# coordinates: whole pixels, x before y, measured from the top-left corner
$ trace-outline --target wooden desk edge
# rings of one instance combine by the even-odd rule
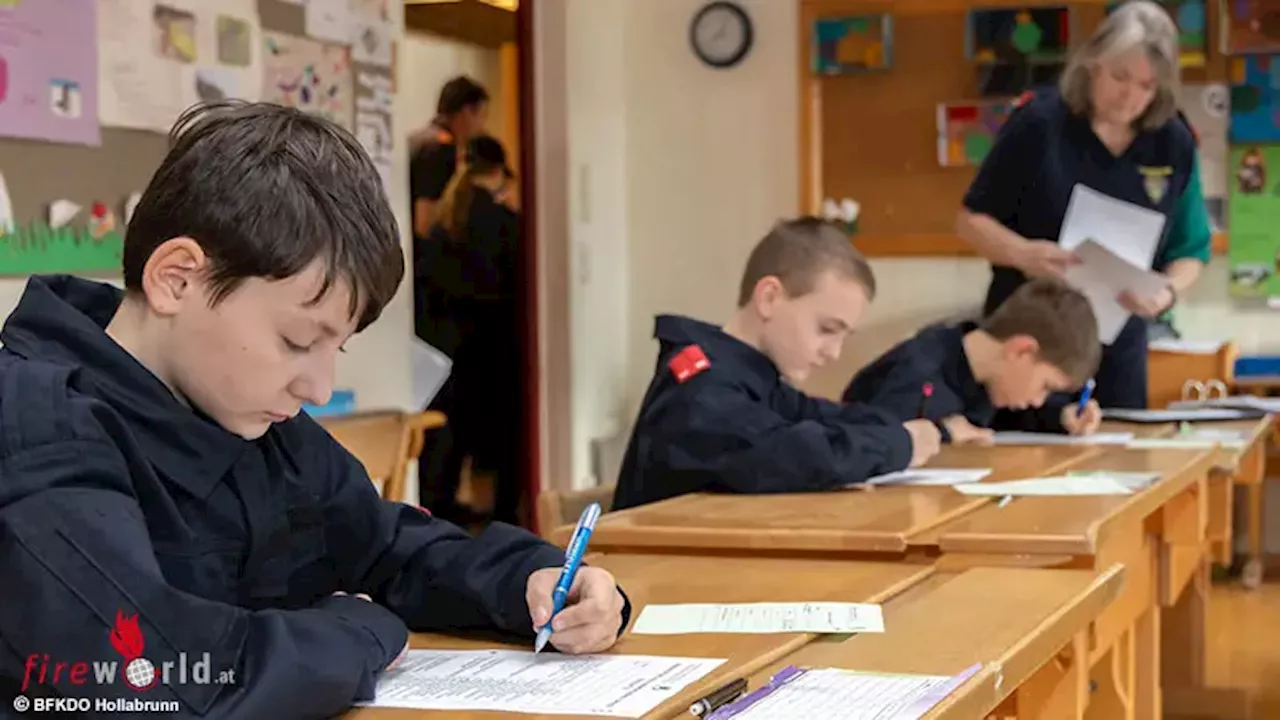
[[[1114,565],[1097,574],[1091,584],[1039,624],[1034,631],[1012,647],[998,660],[984,663],[983,668],[924,716],[924,720],[968,720],[985,717],[1032,676],[1044,663],[1033,664],[1021,677],[1005,676],[1005,670],[1020,653],[1030,653],[1051,660],[1065,647],[1069,645],[1073,636],[1085,630],[1119,595],[1125,579],[1125,568],[1121,565]],[[1087,658],[1074,658],[1074,662],[1087,662]]]

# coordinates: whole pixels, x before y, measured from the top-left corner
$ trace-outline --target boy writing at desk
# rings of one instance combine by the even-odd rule
[[[397,227],[375,167],[351,135],[324,120],[279,106],[235,104],[191,111],[175,126],[173,146],[146,189],[127,229],[123,254],[124,289],[70,277],[33,277],[0,336],[0,586],[0,676],[30,696],[127,697],[164,667],[184,666],[179,654],[210,659],[210,676],[232,682],[180,682],[178,673],[149,691],[148,698],[180,702],[179,717],[331,717],[372,696],[378,675],[405,650],[409,631],[492,629],[531,638],[548,616],[564,553],[517,527],[494,525],[475,538],[415,507],[382,500],[360,464],[299,408],[329,400],[337,354],[348,339],[374,321],[396,292],[405,267]],[[569,607],[556,616],[552,645],[572,653],[600,651],[614,644],[630,609],[608,572],[586,567],[577,576]],[[119,660],[119,684],[101,685],[72,669],[87,662]],[[156,673],[135,673],[129,660],[147,659]]]
[[[737,312],[724,328],[679,316],[659,316],[654,335],[661,342],[656,373],[646,393],[624,460],[614,498],[616,510],[695,492],[780,493],[832,490],[878,475],[922,464],[938,452],[940,433],[929,420],[899,420],[868,406],[846,406],[806,395],[793,386],[804,381],[812,370],[838,358],[843,344],[875,295],[873,271],[839,228],[814,217],[780,223],[752,250],[741,282]]]
[[[1038,278],[1023,285],[984,321],[932,326],[895,347],[857,373],[842,396],[845,401],[872,404],[901,420],[923,416],[936,422],[946,442],[957,444],[990,442],[993,428],[1090,435],[1102,420],[1097,402],[1090,400],[1080,413],[1077,403],[1044,407],[1051,394],[1080,388],[1096,370],[1101,355],[1096,319],[1086,296],[1060,282]],[[1019,411],[1031,408],[1038,412],[1020,414],[1033,418],[1029,426],[1010,426],[1000,422],[999,409]],[[927,385],[932,394],[921,397]]]

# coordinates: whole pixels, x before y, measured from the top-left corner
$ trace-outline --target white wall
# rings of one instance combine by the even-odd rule
[[[653,315],[664,312],[688,313],[717,323],[729,317],[746,252],[777,218],[798,212],[797,103],[798,16],[793,0],[747,0],[743,3],[755,21],[757,46],[742,65],[720,72],[701,66],[687,46],[688,24],[702,0],[554,0],[534,5],[542,30],[556,25],[559,35],[538,41],[563,44],[570,61],[551,97],[538,88],[539,116],[558,117],[566,125],[573,172],[561,161],[560,188],[541,185],[542,198],[568,192],[570,201],[538,206],[544,222],[564,221],[564,229],[539,235],[543,252],[556,253],[559,242],[574,246],[572,275],[544,275],[544,282],[570,277],[573,310],[544,307],[543,333],[562,333],[556,322],[572,327],[570,379],[548,380],[543,394],[569,393],[568,418],[545,432],[550,454],[562,453],[573,461],[545,476],[548,485],[562,488],[590,483],[586,458],[590,440],[628,429],[654,366]],[[840,362],[811,378],[807,391],[835,397],[857,368],[924,324],[979,308],[990,273],[986,264],[976,259],[924,258],[873,261],[881,292],[859,333],[851,340]],[[1280,341],[1267,332],[1280,318],[1266,311],[1241,312],[1227,299],[1225,261],[1217,260],[1180,310],[1181,325],[1190,338],[1236,337],[1245,352],[1280,351]],[[623,157],[616,151],[620,135],[626,148]]]

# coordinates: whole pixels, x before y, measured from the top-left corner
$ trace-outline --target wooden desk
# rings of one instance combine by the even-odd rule
[[[933,575],[932,567],[895,563],[735,558],[703,558],[668,555],[604,555],[590,557],[590,563],[612,571],[633,601],[633,621],[648,603],[833,601],[883,603]],[[707,692],[735,678],[748,675],[804,646],[815,637],[809,633],[764,635],[738,634],[712,635],[626,635],[609,651],[622,654],[725,658],[726,662],[655,710],[646,718],[672,718],[687,710],[690,704]],[[349,720],[377,720],[414,717],[448,718],[464,720],[518,716],[489,712],[432,711],[360,708],[344,715]],[[477,649],[505,647],[499,644],[419,633],[411,639],[412,646],[421,649]],[[519,715],[528,719],[563,720],[572,716]],[[512,649],[530,650],[527,644]]]
[[[922,537],[931,528],[992,503],[990,498],[965,497],[947,487],[883,487],[872,490],[849,490],[818,494],[756,495],[693,494],[603,515],[592,536],[592,548],[603,551],[654,552],[766,556],[856,557],[870,553],[905,555],[910,549],[909,537]],[[1100,446],[1024,446],[1001,448],[947,447],[930,465],[934,467],[992,467],[991,481],[1055,473],[1103,451]],[[554,532],[554,541],[564,546],[573,529],[569,525]]]
[[[836,641],[818,640],[751,677],[751,687],[760,686],[784,666],[831,667],[874,672],[953,675],[981,662],[985,667],[925,717],[931,720],[974,720],[995,712],[1020,718],[1081,718],[1088,698],[1087,631],[1091,622],[1113,601],[1122,586],[1126,570],[1118,566],[1100,572],[978,567],[956,573],[940,573],[884,604],[886,633],[858,635]],[[1124,716],[1094,713],[1090,715],[1110,719]]]

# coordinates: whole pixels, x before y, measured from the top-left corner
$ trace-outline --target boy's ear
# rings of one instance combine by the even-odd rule
[[[772,317],[777,307],[786,297],[785,289],[778,277],[770,275],[762,278],[756,284],[753,297],[757,312],[766,320]]]
[[[1038,360],[1040,353],[1039,343],[1036,339],[1028,335],[1014,335],[1003,341],[1004,353],[1007,359],[1021,359],[1026,358]]]
[[[188,237],[176,237],[159,244],[143,268],[142,284],[149,306],[158,314],[171,315],[177,312],[185,302],[200,294],[197,286],[208,266],[208,258],[197,241]]]

